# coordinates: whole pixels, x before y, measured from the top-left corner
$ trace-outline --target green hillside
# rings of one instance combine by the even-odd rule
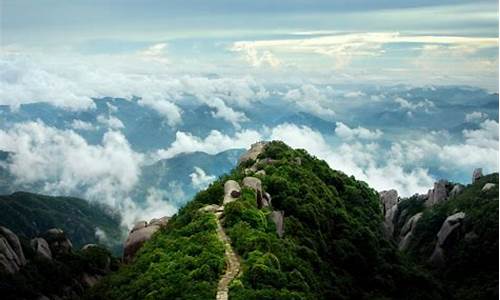
[[[326,163],[311,156],[302,150],[294,150],[280,142],[270,142],[259,157],[270,163],[260,165],[266,172],[266,176],[260,176],[264,190],[272,196],[272,207],[258,208],[254,191],[244,188],[239,199],[224,206],[223,227],[231,239],[232,247],[241,258],[241,273],[230,284],[229,295],[231,299],[442,299],[442,291],[433,279],[399,254],[394,245],[383,238],[381,212],[377,193],[366,184],[337,171],[330,169]],[[139,252],[133,263],[123,267],[116,273],[107,277],[89,292],[87,299],[215,299],[219,279],[224,272],[224,246],[217,238],[217,220],[214,214],[199,210],[209,204],[222,204],[225,182],[230,179],[241,182],[244,177],[244,169],[254,163],[250,161],[233,170],[229,175],[221,177],[205,190],[201,192],[172,218],[166,228],[159,231]],[[277,235],[275,225],[269,218],[271,210],[284,210],[285,233],[282,238]]]
[[[107,246],[115,246],[116,250],[121,246],[117,244],[121,239],[120,218],[113,214],[104,207],[97,204],[93,204],[81,199],[69,197],[55,197],[23,192],[17,192],[10,195],[6,195],[0,196],[0,225],[7,227],[17,234],[21,238],[30,238],[41,235],[47,230],[51,228],[61,228],[71,240],[74,246],[78,248],[87,243],[97,243],[96,231],[97,227],[105,233],[108,241]]]

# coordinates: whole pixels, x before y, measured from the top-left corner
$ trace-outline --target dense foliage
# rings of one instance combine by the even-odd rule
[[[467,186],[463,192],[445,202],[425,210],[422,217],[416,226],[414,236],[408,250],[410,256],[417,262],[425,265],[433,251],[436,240],[436,235],[439,231],[444,220],[449,216],[460,211],[466,214],[465,222],[458,232],[446,244],[446,264],[443,268],[437,269],[433,266],[427,266],[446,287],[452,298],[457,299],[498,299],[498,253],[499,249],[498,240],[498,220],[499,216],[498,189],[499,178],[497,173],[482,177],[473,184]],[[481,190],[486,183],[495,183],[494,187],[486,191]]]
[[[261,166],[266,172],[267,176],[261,176],[264,190],[272,194],[272,208],[258,209],[256,202],[256,196],[253,190],[243,189],[239,199],[225,206],[223,224],[232,241],[232,245],[241,258],[243,272],[230,285],[230,299],[440,299],[441,292],[431,279],[399,255],[394,246],[383,238],[381,223],[382,219],[377,193],[366,184],[337,171],[330,169],[326,163],[311,156],[302,150],[294,150],[280,142],[271,142],[260,157],[269,159]],[[244,178],[245,168],[254,162],[249,162],[233,170],[231,174],[224,176],[200,193],[170,221],[168,226],[156,234],[141,250],[132,264],[122,267],[120,271],[104,280],[90,292],[89,299],[207,299],[215,297],[217,283],[224,269],[224,256],[223,245],[216,239],[214,214],[197,211],[206,204],[221,204],[223,196],[223,184],[228,178],[240,181]],[[285,235],[280,239],[275,231],[275,224],[268,218],[272,210],[283,210],[285,217]]]
[[[210,299],[215,297],[218,280],[224,267],[224,251],[223,244],[217,239],[215,218],[213,214],[198,212],[199,203],[192,202],[170,221],[167,227],[154,235],[154,237],[143,246],[132,264],[124,266],[116,273],[106,278],[87,294],[88,299],[179,299]]]
[[[121,240],[121,236],[120,221],[119,217],[110,212],[104,207],[97,204],[93,204],[81,199],[69,197],[55,197],[23,192],[17,192],[10,195],[0,196],[0,225],[7,227],[21,237],[31,238],[42,234],[47,230],[51,228],[61,228],[71,240],[74,246],[78,248],[88,243],[99,243],[96,234],[97,227],[105,233],[108,241],[107,246],[113,246],[113,240],[117,241]]]

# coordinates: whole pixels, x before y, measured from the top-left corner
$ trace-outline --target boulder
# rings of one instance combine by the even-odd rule
[[[460,184],[456,184],[452,189],[449,194],[449,197],[455,197],[459,194],[464,190],[464,186]]]
[[[151,219],[148,225],[149,226],[154,225],[163,226],[167,225],[167,224],[170,219],[170,217],[165,216],[160,218],[155,218]]]
[[[493,183],[486,183],[481,190],[482,191],[487,191],[495,187],[497,185]]]
[[[387,211],[384,217],[384,224],[385,237],[389,239],[393,237],[394,229],[394,217],[398,209],[398,205],[395,205]]]
[[[265,176],[266,174],[265,170],[260,170],[256,172],[255,175],[261,176]]]
[[[284,232],[284,211],[272,211],[270,215],[270,220],[274,223],[276,227],[276,231],[277,235],[281,238],[283,236]]]
[[[416,225],[421,217],[422,217],[422,213],[420,212],[411,217],[404,225],[400,233],[401,240],[400,241],[398,247],[400,251],[404,251],[407,250],[414,232]]]
[[[474,183],[483,176],[482,168],[477,168],[475,169],[474,170],[472,176],[472,183]]]
[[[49,245],[45,239],[39,237],[32,239],[30,242],[31,247],[32,247],[38,256],[44,257],[48,259],[52,259],[52,253],[50,249]]]
[[[252,144],[250,149],[240,157],[239,162],[239,164],[243,163],[250,160],[256,160],[258,156],[258,155],[262,153],[267,143],[265,142],[259,142]]]
[[[11,231],[7,227],[0,226],[0,269],[2,269],[6,272],[12,274],[18,271],[23,266],[27,263],[19,240],[17,236]]]
[[[135,255],[145,242],[149,240],[155,232],[159,230],[162,226],[167,224],[169,219],[168,217],[164,217],[156,221],[152,220],[150,223],[143,226],[142,225],[137,229],[136,225],[130,232],[124,244],[123,259],[125,263],[131,262],[135,256]],[[159,220],[163,220],[162,222]]]
[[[138,230],[139,230],[147,226],[147,221],[142,220],[137,222],[136,222],[133,228],[132,227],[132,232]]]
[[[212,205],[207,205],[199,209],[199,211],[204,212],[214,212],[214,213],[220,210],[221,208],[220,206],[215,204],[210,204]]]
[[[272,198],[270,194],[266,192],[263,195],[263,207],[271,206],[272,204]],[[265,199],[265,204],[264,202]]]
[[[226,204],[231,202],[237,199],[241,194],[241,190],[240,186],[237,181],[231,180],[229,180],[225,182],[224,187],[224,195],[223,204]]]
[[[262,199],[263,199],[262,192],[262,184],[260,179],[253,177],[245,177],[242,182],[243,186],[249,188],[253,189],[256,195],[256,199],[258,207],[260,208],[263,206]]]
[[[398,192],[396,190],[392,189],[392,190],[383,191],[379,192],[380,200],[381,204],[382,204],[384,216],[385,216],[390,209],[399,202]]]
[[[465,218],[466,214],[462,212],[458,212],[446,218],[437,234],[437,240],[434,251],[429,260],[432,264],[439,267],[444,265],[445,261],[445,254],[444,247],[450,235],[461,226],[462,222]]]
[[[52,256],[57,256],[57,255],[70,253],[72,250],[72,244],[70,240],[66,236],[62,229],[56,228],[52,228],[47,231],[43,234],[43,238],[46,240],[49,245],[50,251],[51,249]]]
[[[428,197],[425,203],[423,204],[427,207],[430,207],[436,204],[440,203],[444,201],[448,198],[448,193],[447,186],[449,182],[445,180],[438,180],[440,181],[434,183],[434,188],[429,190],[428,193]]]

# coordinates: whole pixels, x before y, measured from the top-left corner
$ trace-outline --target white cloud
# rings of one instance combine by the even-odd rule
[[[425,99],[421,101],[415,102],[411,102],[403,98],[399,97],[398,97],[393,100],[401,107],[399,108],[401,108],[405,110],[410,111],[424,110],[425,112],[429,112],[429,109],[434,108],[435,104],[431,101],[427,99]]]
[[[350,140],[358,138],[361,139],[366,139],[368,140],[373,139],[377,139],[381,137],[383,133],[378,128],[372,131],[366,128],[358,126],[357,128],[351,128],[343,123],[341,122],[336,122],[335,134],[341,138],[346,140]]]
[[[111,129],[121,129],[125,127],[122,121],[116,117],[110,115],[107,117],[103,115],[98,115],[97,117],[97,121],[107,127]]]
[[[177,124],[181,123],[182,119],[182,110],[178,106],[173,103],[163,99],[155,99],[147,97],[148,98],[143,98],[137,102],[141,105],[149,107],[153,109],[166,119],[168,126],[174,126]]]
[[[144,58],[143,59],[164,64],[168,63],[169,61],[167,57],[167,51],[168,45],[165,43],[160,43],[153,45],[143,50],[138,53],[140,57]]]
[[[481,122],[487,119],[488,118],[488,114],[481,112],[475,111],[465,115],[465,120],[466,122],[477,123]]]
[[[98,129],[93,124],[80,120],[76,119],[72,121],[71,128],[72,128],[76,130],[84,130],[89,131]]]
[[[292,89],[288,90],[283,99],[293,103],[300,109],[306,112],[308,112],[321,117],[333,117],[335,114],[334,110],[331,107],[331,103],[324,94],[313,85],[309,84],[305,84],[298,89]]]
[[[216,177],[212,175],[207,175],[205,171],[199,167],[194,166],[194,172],[190,174],[192,186],[196,189],[201,190],[206,188],[212,182],[216,179]]]
[[[259,51],[253,44],[249,43],[234,43],[230,50],[236,52],[241,52],[244,58],[251,66],[256,67],[267,66],[275,68],[279,67],[282,63],[271,51],[267,50]]]
[[[212,114],[215,118],[219,118],[227,121],[231,123],[235,128],[240,128],[240,123],[248,121],[248,119],[244,113],[236,111],[226,105],[220,98],[215,98],[206,102],[208,106],[215,109],[215,112],[212,112]]]
[[[180,131],[177,132],[175,141],[166,149],[159,150],[157,153],[158,159],[164,159],[173,157],[181,153],[187,153],[199,151],[202,151],[209,154],[215,154],[228,149],[247,148],[253,143],[262,140],[262,136],[259,132],[252,130],[243,130],[238,132],[233,136],[226,135],[216,130],[212,130],[208,136],[204,138],[193,136],[192,134]]]

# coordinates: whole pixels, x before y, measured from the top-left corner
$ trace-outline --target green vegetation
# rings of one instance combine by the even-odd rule
[[[21,237],[30,238],[41,235],[47,230],[51,228],[61,228],[71,240],[74,246],[78,248],[88,243],[97,243],[99,242],[96,236],[96,227],[106,233],[108,241],[107,246],[113,246],[112,241],[121,241],[120,221],[119,217],[113,214],[106,208],[97,204],[93,204],[81,199],[69,197],[55,197],[23,192],[17,192],[10,195],[0,196],[0,225],[7,227]],[[121,244],[113,249],[120,251]]]
[[[271,208],[257,209],[254,191],[243,188],[241,198],[225,206],[223,225],[231,239],[233,247],[241,257],[243,273],[230,286],[230,299],[441,299],[441,291],[426,274],[422,272],[398,253],[394,246],[383,238],[378,194],[365,183],[329,168],[326,162],[316,159],[302,150],[294,150],[280,142],[271,142],[260,158],[271,158],[269,163],[261,163],[267,175],[262,177],[263,188],[272,195],[273,209],[285,211],[285,234],[282,239],[277,236],[274,223],[269,219]],[[230,174],[219,179],[206,190],[201,192],[171,220],[166,228],[158,232],[139,252],[134,262],[108,277],[89,292],[88,299],[214,299],[216,292],[217,283],[224,270],[224,247],[217,239],[214,215],[197,211],[206,204],[221,204],[223,197],[223,184],[227,179],[242,180],[244,176],[244,166],[240,166]]]
[[[466,187],[464,191],[457,196],[443,203],[424,210],[423,216],[417,224],[414,235],[408,251],[409,255],[417,262],[425,265],[433,250],[436,242],[436,235],[439,231],[443,222],[448,216],[460,211],[466,213],[466,219],[460,230],[446,243],[446,265],[441,269],[437,270],[433,267],[427,266],[449,291],[453,299],[498,299],[498,217],[498,187],[499,179],[497,173],[482,177],[473,184]],[[495,187],[486,191],[480,191],[486,183],[496,183]]]
[[[218,280],[224,269],[224,251],[223,244],[217,239],[215,214],[198,212],[201,202],[192,202],[170,221],[166,229],[162,229],[149,241],[143,246],[132,264],[124,266],[116,273],[106,278],[88,293],[87,299],[199,299],[211,299],[215,298]]]

